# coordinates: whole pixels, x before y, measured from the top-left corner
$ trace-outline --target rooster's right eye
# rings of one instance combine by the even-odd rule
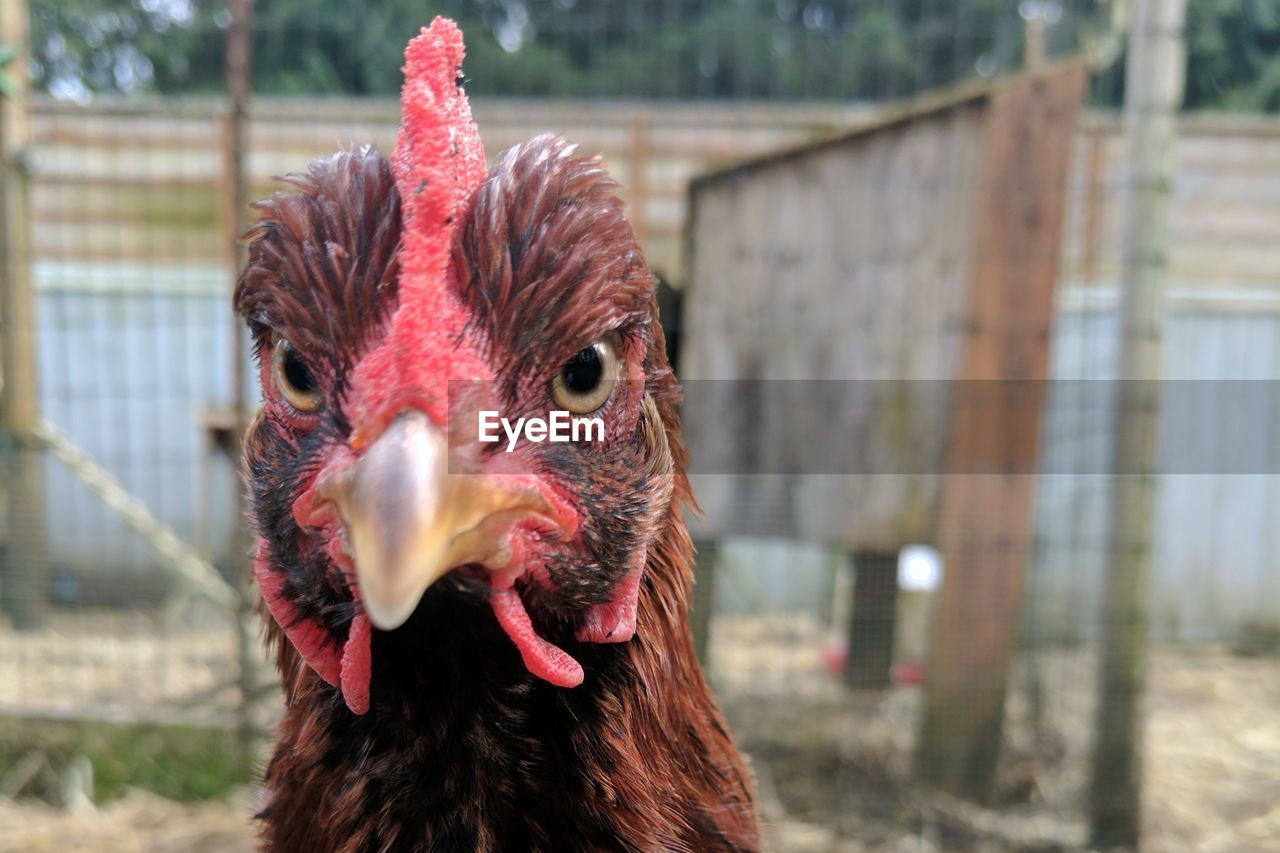
[[[318,410],[321,400],[318,383],[310,369],[301,356],[286,339],[278,337],[273,347],[272,358],[273,372],[276,384],[285,398],[293,408],[305,414]]]

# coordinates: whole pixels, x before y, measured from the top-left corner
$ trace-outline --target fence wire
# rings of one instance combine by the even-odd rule
[[[16,722],[12,737],[0,736],[0,796],[46,794],[74,774],[75,755],[88,755],[99,777],[98,796],[143,784],[169,797],[204,797],[250,781],[243,767],[226,768],[227,735],[246,714],[265,732],[280,703],[268,662],[258,659],[247,695],[237,660],[238,617],[230,602],[237,570],[236,463],[227,453],[235,370],[257,383],[249,364],[236,365],[220,195],[225,136],[221,50],[227,10],[214,3],[128,3],[92,11],[62,2],[31,2],[34,76],[27,164],[40,416],[50,425],[34,442],[3,444],[5,527],[0,537],[0,714]],[[1065,472],[1036,478],[1015,649],[1007,673],[998,769],[990,800],[982,808],[924,789],[916,765],[944,562],[924,535],[889,563],[820,538],[702,537],[698,598],[709,677],[758,776],[763,813],[778,849],[1083,849],[1110,483],[1097,464],[1109,451],[1110,411],[1072,401],[1072,381],[1114,379],[1124,155],[1114,114],[1087,111],[1073,132],[1048,352],[1048,397],[1039,432],[1040,468]],[[602,154],[624,190],[650,264],[678,296],[694,285],[688,250],[690,181],[714,169],[878,122],[903,99],[1017,71],[1037,52],[1050,59],[1084,48],[1107,30],[1109,6],[1081,0],[856,3],[712,0],[476,2],[331,8],[300,19],[285,4],[259,3],[254,32],[254,92],[246,151],[251,199],[273,190],[273,178],[348,144],[394,144],[402,44],[432,12],[457,16],[469,38],[468,87],[489,156],[547,129]],[[1274,714],[1280,642],[1280,493],[1271,459],[1254,474],[1171,474],[1160,479],[1151,596],[1153,647],[1147,708],[1147,835],[1152,849],[1243,849],[1277,825],[1272,768],[1280,757]],[[1280,122],[1257,117],[1189,117],[1181,126],[1176,159],[1165,351],[1166,376],[1186,380],[1280,379],[1279,196],[1269,176],[1280,163]],[[908,381],[916,357],[948,362],[947,329],[923,335],[903,291],[857,333],[915,343],[873,378]],[[857,225],[893,250],[902,209],[925,209],[969,176],[948,173],[935,185],[894,183],[889,169],[860,190],[895,206],[865,210]],[[719,305],[725,323],[814,343],[804,325],[856,290],[866,270],[845,269],[841,289],[746,317],[738,304]],[[846,682],[859,637],[883,644],[885,684],[854,689]],[[667,316],[689,347],[733,343],[714,316]],[[889,133],[881,157],[910,173],[964,154],[955,148],[904,151]],[[151,739],[39,733],[16,721],[106,723]],[[872,631],[859,636],[857,587],[874,573],[894,585],[860,621]],[[790,361],[770,379],[808,378],[809,361]],[[1094,82],[1093,102],[1115,102],[1115,77]],[[37,490],[17,489],[24,463],[36,467]],[[973,614],[975,624],[1011,617],[994,609]],[[838,339],[819,347],[835,363],[844,351]]]

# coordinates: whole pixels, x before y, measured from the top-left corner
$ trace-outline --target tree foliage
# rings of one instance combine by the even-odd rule
[[[0,44],[0,98],[13,97],[17,88],[9,72],[8,68],[17,57],[18,53],[17,49],[11,45]]]
[[[468,34],[470,90],[479,95],[850,99],[893,97],[1017,63],[1021,23],[1011,0],[856,2],[849,0],[441,0],[382,0],[361,5],[345,0],[257,0],[254,25],[255,91],[265,94],[392,94],[398,89],[403,42],[434,13],[456,18]],[[222,89],[221,43],[227,15],[220,0],[30,0],[34,48],[33,76],[38,86],[63,97],[83,98],[99,92],[210,92]]]
[[[1280,110],[1280,4],[1272,0],[1190,0],[1186,31],[1190,61],[1187,68],[1187,106],[1193,108],[1211,107],[1272,112]]]
[[[261,94],[393,95],[398,89],[403,42],[435,13],[455,17],[467,33],[469,90],[476,94],[514,96],[688,98],[877,99],[901,97],[978,74],[994,74],[1021,63],[1023,15],[1031,8],[1051,9],[1050,43],[1056,52],[1069,50],[1105,16],[1095,0],[881,0],[439,0],[425,4],[420,0],[256,0],[254,30],[254,89]],[[61,97],[86,98],[95,93],[133,92],[206,93],[222,91],[222,43],[228,19],[222,0],[31,0],[34,84]],[[1273,0],[1189,0],[1187,106],[1280,110],[1280,5]],[[1115,103],[1119,90],[1114,73],[1098,90]]]

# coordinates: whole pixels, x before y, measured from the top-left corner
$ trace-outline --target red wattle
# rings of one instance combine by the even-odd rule
[[[300,618],[292,604],[283,594],[284,574],[272,569],[267,559],[268,551],[266,543],[260,539],[254,561],[254,572],[268,611],[308,666],[329,684],[340,689],[348,707],[354,714],[365,714],[369,709],[371,670],[371,626],[366,616],[358,613],[352,621],[346,641],[340,647],[334,636],[316,621]]]
[[[349,709],[355,714],[361,715],[368,712],[370,701],[371,661],[371,624],[367,616],[362,613],[355,616],[349,630],[348,638],[343,649],[341,665],[341,688],[344,699]]]
[[[584,681],[584,672],[581,665],[565,651],[545,640],[536,633],[524,604],[514,588],[492,590],[490,596],[491,605],[499,623],[520,652],[523,662],[530,673],[558,687],[569,688],[578,686]]]
[[[598,643],[622,643],[630,641],[636,633],[638,598],[647,552],[641,551],[631,567],[618,585],[612,600],[604,604],[592,606],[588,611],[586,620],[576,634],[578,641]]]
[[[312,621],[299,618],[292,604],[283,594],[284,574],[272,569],[267,559],[267,544],[260,539],[254,561],[254,573],[269,613],[304,660],[320,677],[333,686],[339,686],[341,652],[331,634],[320,625]]]

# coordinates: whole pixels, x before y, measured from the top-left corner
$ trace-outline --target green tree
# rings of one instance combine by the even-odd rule
[[[341,0],[259,0],[254,14],[255,90],[261,93],[392,94],[398,89],[403,41],[434,13],[455,17],[468,33],[470,89],[477,94],[664,97],[882,98],[898,96],[974,73],[978,58],[991,55],[1017,26],[1016,5],[1007,0],[967,0],[956,5],[917,0],[881,4],[836,0],[447,0],[424,6],[421,0],[383,0],[362,5]],[[221,90],[221,47],[227,12],[214,0],[31,0],[34,45],[33,75],[36,85],[62,97],[85,97],[97,92],[208,92]]]
[[[16,91],[16,85],[8,71],[8,67],[19,55],[18,49],[10,45],[0,44],[0,98],[12,98]]]
[[[380,0],[359,4],[344,0],[256,0],[254,34],[254,89],[261,94],[392,95],[399,89],[403,42],[436,13],[456,18],[468,34],[468,90],[477,95],[678,98],[874,99],[899,98],[974,75],[999,73],[1021,64],[1023,25],[1019,0],[646,0]],[[211,93],[222,91],[222,48],[227,16],[222,0],[31,0],[34,86],[65,98],[117,92]],[[1280,4],[1273,0],[1189,0],[1187,105],[1192,108],[1280,110]],[[1053,16],[1049,40],[1055,52],[1067,52],[1105,17],[1098,0],[1038,0]],[[1120,101],[1122,64],[1096,86],[1096,101],[1113,106]]]
[[[95,93],[133,92],[138,90],[195,91],[214,89],[221,72],[221,31],[217,23],[219,14],[225,14],[221,4],[207,0],[29,0],[33,86],[61,97],[83,99]]]
[[[1190,0],[1186,30],[1188,54],[1185,106],[1192,109],[1219,108],[1274,112],[1280,109],[1280,4],[1272,0]]]

